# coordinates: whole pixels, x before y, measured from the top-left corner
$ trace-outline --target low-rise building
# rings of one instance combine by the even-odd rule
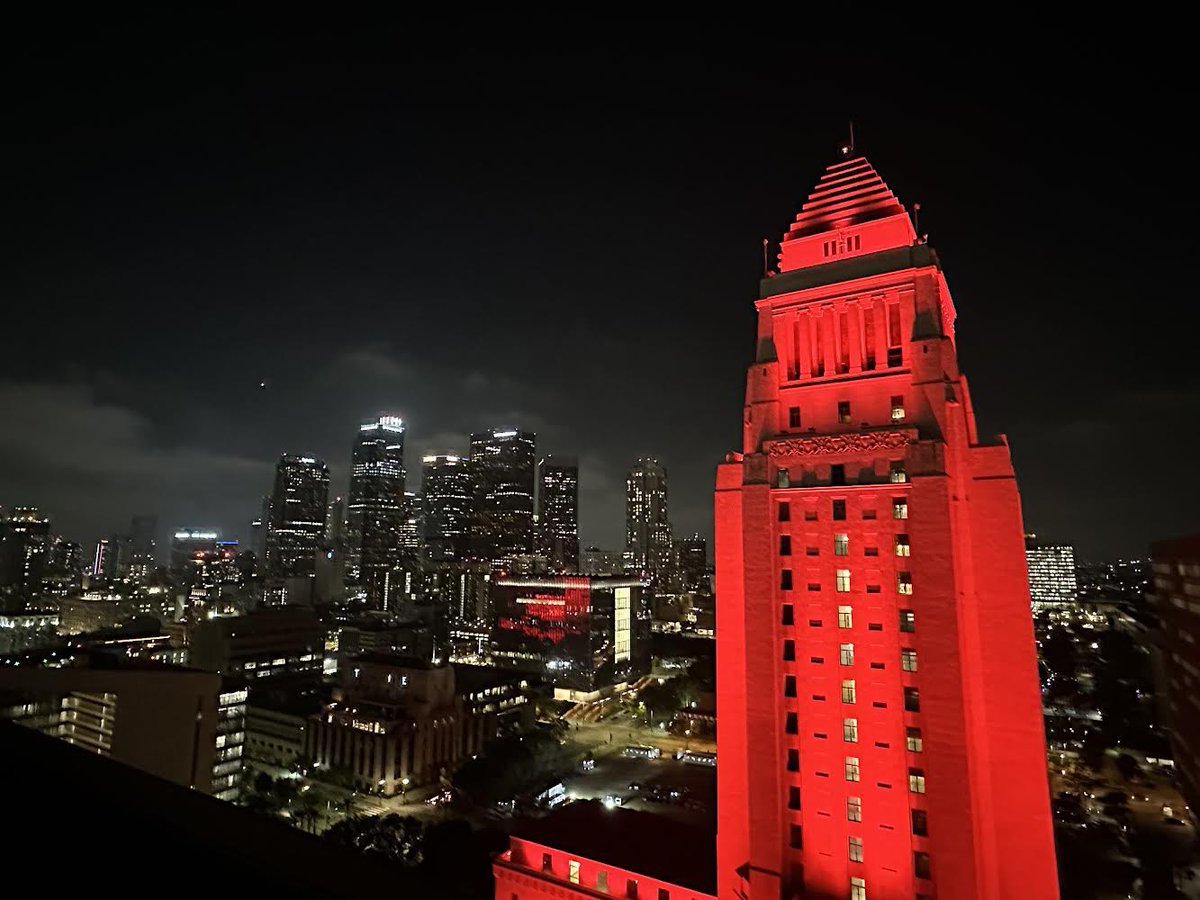
[[[306,756],[307,738],[312,718],[319,713],[323,705],[316,692],[305,692],[262,690],[257,688],[251,692],[246,711],[246,727],[245,754],[248,759],[273,765],[285,767]]]
[[[303,675],[320,677],[324,666],[325,630],[315,613],[307,607],[280,606],[261,609],[243,616],[217,617],[196,622],[189,627],[186,640],[190,666],[206,671],[243,677],[252,684],[266,678]]]
[[[449,664],[435,665],[427,661],[390,655],[370,654],[340,660],[338,682],[331,701],[310,720],[305,754],[319,765],[351,770],[361,787],[389,796],[410,786],[429,782],[449,773],[462,759],[481,750],[484,721],[470,714],[462,698],[456,691],[454,670]]]
[[[664,817],[618,807],[610,809],[597,801],[579,801],[567,804],[545,817],[518,823],[509,839],[509,847],[494,858],[495,900],[585,897],[611,896],[643,900],[715,900],[716,880],[712,848],[715,836]]]

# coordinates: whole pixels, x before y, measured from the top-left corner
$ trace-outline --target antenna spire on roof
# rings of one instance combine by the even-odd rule
[[[853,155],[855,147],[854,131],[853,120],[849,121],[848,137],[839,148],[841,156],[847,158]]]

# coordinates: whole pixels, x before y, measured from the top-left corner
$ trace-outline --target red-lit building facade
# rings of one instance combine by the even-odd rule
[[[757,355],[747,379],[743,453],[730,454],[718,470],[715,506],[719,730],[717,896],[770,900],[803,896],[860,900],[1058,897],[1042,719],[1017,486],[1005,440],[979,438],[965,376],[957,368],[953,305],[937,255],[915,232],[908,214],[866,160],[848,153],[825,172],[781,244],[779,272],[761,283]]]

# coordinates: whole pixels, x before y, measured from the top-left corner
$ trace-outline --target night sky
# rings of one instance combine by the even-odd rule
[[[975,73],[870,72],[818,65],[796,44],[750,55],[666,53],[658,46],[486,54],[384,31],[356,40],[188,38],[179,33],[150,51],[126,34],[84,44],[34,38],[12,58],[5,89],[8,221],[0,319],[0,505],[40,505],[67,536],[85,543],[126,526],[132,513],[158,513],[163,529],[211,525],[246,539],[280,451],[316,453],[330,462],[335,493],[344,493],[357,420],[384,410],[407,420],[409,487],[417,488],[423,452],[464,452],[469,431],[507,425],[537,431],[539,450],[581,457],[581,541],[615,549],[623,542],[623,473],[638,455],[657,455],[668,469],[675,532],[710,534],[713,466],[739,443],[744,370],[751,358],[762,237],[778,240],[854,118],[859,147],[904,203],[921,202],[921,227],[941,255],[957,306],[960,361],[970,379],[981,430],[1010,435],[1029,529],[1075,542],[1085,558],[1142,553],[1150,540],[1198,530],[1196,331],[1188,311],[1197,292],[1183,278],[1194,207],[1182,142],[1154,106],[1115,103],[1116,90],[1158,95],[1152,69],[1088,71],[1085,48],[1031,89],[985,55]]]

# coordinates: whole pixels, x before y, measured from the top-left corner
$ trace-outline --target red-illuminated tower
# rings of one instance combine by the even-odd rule
[[[905,210],[865,159],[848,155],[826,171],[782,242],[779,273],[761,284],[757,357],[747,379],[743,454],[731,454],[718,470],[715,506],[718,622],[718,897],[787,898],[1044,900],[1058,895],[1043,729],[1017,486],[1005,440],[978,438],[965,376],[957,368],[952,300],[935,252],[919,239]]]

